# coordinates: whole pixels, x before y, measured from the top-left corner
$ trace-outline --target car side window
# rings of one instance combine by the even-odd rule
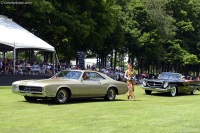
[[[68,72],[65,77],[71,79],[79,79],[81,75],[81,72],[71,71],[72,72]]]
[[[87,74],[91,76],[90,77],[92,81],[97,81],[105,79],[99,74],[95,72],[90,72]]]
[[[85,80],[91,80],[90,74],[88,72],[84,72],[82,77],[84,81]]]

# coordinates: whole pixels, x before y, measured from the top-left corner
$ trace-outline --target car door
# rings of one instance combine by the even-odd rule
[[[188,92],[189,92],[193,90],[192,83],[194,81],[189,80],[185,80],[183,83],[183,91]]]
[[[105,82],[102,82],[102,80],[105,80],[102,76],[95,72],[86,72],[87,78],[88,79],[82,80],[83,86],[80,88],[82,88],[81,90],[81,94],[84,96],[101,96],[106,94],[106,91]]]

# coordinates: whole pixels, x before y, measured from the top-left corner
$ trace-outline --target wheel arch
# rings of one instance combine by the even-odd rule
[[[174,97],[175,96],[179,93],[180,93],[180,92],[177,85],[175,84],[171,84],[170,86],[169,84],[170,93],[169,91],[170,96]],[[175,90],[174,91],[174,89],[175,89]]]
[[[69,97],[71,97],[72,94],[70,88],[65,86],[62,86],[58,88],[56,93],[57,95],[57,93],[60,89],[64,89],[69,93]]]
[[[191,88],[196,89],[199,91],[200,91],[200,86],[191,85]]]
[[[113,88],[115,91],[118,96],[118,93],[119,95],[118,90],[116,86],[109,86],[107,90],[107,91],[111,88]]]
[[[177,92],[179,92],[179,88],[178,85],[174,84],[169,84],[170,89],[172,87],[176,87]]]

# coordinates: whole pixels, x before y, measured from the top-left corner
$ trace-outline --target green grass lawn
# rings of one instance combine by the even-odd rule
[[[139,133],[172,133],[195,132],[200,132],[200,105],[199,107],[200,99],[200,91],[196,95],[182,94],[175,97],[171,97],[163,93],[154,93],[151,95],[146,95],[140,87],[135,88],[136,101],[128,101],[126,94],[117,96],[115,101],[111,102],[104,101],[103,99],[73,99],[66,104],[58,105],[49,100],[40,100],[34,103],[28,103],[22,96],[11,93],[11,87],[0,86],[0,133],[43,133],[50,132],[55,133],[59,132],[61,133],[65,132],[76,133],[130,133],[134,132]]]

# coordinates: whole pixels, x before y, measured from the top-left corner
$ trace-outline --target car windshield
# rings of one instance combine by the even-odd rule
[[[78,79],[76,80],[80,79],[80,77],[82,73],[81,71],[62,71],[58,73],[51,78],[55,78],[53,79],[57,78],[61,78],[74,79]]]
[[[159,75],[158,78],[159,79],[173,80],[181,80],[181,74],[173,73],[163,73]]]

